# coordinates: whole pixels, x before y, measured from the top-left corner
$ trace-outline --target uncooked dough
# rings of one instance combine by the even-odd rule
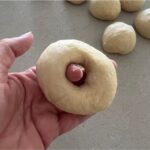
[[[117,22],[108,26],[105,30],[103,34],[102,41],[103,49],[108,52],[111,53],[127,54],[127,53],[131,52],[134,48],[136,44],[136,35],[135,31],[132,26],[129,25],[122,22]]]
[[[89,45],[83,42],[76,40],[60,40],[50,45],[46,49],[42,54],[37,62],[37,76],[40,86],[48,100],[52,103],[57,107],[62,110],[70,113],[84,115],[89,115],[103,110],[111,104],[114,97],[116,93],[117,85],[117,81],[116,70],[111,60],[101,52]],[[77,86],[72,83],[67,79],[65,74],[67,66],[72,63],[80,64],[85,67],[85,69],[87,76],[83,85]]]
[[[73,4],[78,5],[82,4],[82,3],[86,1],[84,0],[66,0],[69,2]]]
[[[135,20],[134,24],[136,29],[139,34],[145,38],[150,39],[150,8],[145,10],[144,10],[138,14]]]
[[[121,7],[120,0],[91,0],[90,3],[89,10],[93,16],[99,19],[106,20],[113,20],[118,17],[121,11]]]
[[[140,10],[143,6],[145,2],[145,0],[121,0],[121,6],[123,10],[130,12],[134,12]]]

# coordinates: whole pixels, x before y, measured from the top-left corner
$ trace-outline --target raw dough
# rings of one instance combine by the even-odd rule
[[[91,0],[90,3],[89,10],[93,16],[99,19],[106,20],[113,20],[118,17],[121,11],[121,7],[120,0]]]
[[[140,10],[143,6],[145,2],[145,0],[121,0],[121,6],[123,10],[130,12],[134,12]]]
[[[54,43],[47,47],[40,57],[37,63],[37,75],[40,86],[48,100],[61,110],[71,113],[75,114],[86,115],[92,114],[103,110],[111,104],[114,97],[116,93],[117,86],[117,82],[116,71],[114,66],[111,60],[101,52],[89,45],[80,41],[76,40],[61,40]],[[65,73],[67,67],[70,63],[74,63],[81,64],[84,66],[87,73],[87,76],[83,85],[77,86],[70,82],[66,77]]]
[[[73,4],[78,5],[82,4],[82,3],[86,1],[84,0],[66,0],[69,2]]]
[[[136,28],[137,32],[145,38],[150,39],[150,8],[145,10],[144,10],[138,14],[135,20],[134,24]]]
[[[127,54],[127,53],[131,52],[134,48],[136,44],[136,34],[132,26],[129,25],[122,22],[117,22],[108,26],[105,30],[103,35],[102,40],[103,49],[108,52],[111,53]]]

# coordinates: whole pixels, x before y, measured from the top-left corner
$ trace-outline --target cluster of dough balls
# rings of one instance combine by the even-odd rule
[[[143,6],[145,2],[145,0],[90,0],[89,3],[90,3],[89,6],[89,10],[92,15],[96,18],[103,20],[112,20],[116,19],[119,15],[121,11],[121,9],[129,12],[134,12],[140,10]],[[77,5],[81,4],[87,0],[66,0],[69,2],[73,4]]]
[[[143,7],[145,0],[90,0],[89,10],[93,16],[99,19],[104,20],[112,20],[116,19],[119,15],[121,11],[121,8],[126,11],[131,12],[137,11],[141,9]]]
[[[117,22],[108,26],[105,30],[102,37],[102,45],[104,50],[110,53],[128,54],[130,52],[135,49],[136,41],[136,33],[133,27],[132,26],[122,22]],[[89,3],[89,10],[90,12],[95,18],[103,20],[112,20],[116,19],[119,15],[121,11],[121,9],[128,12],[132,12],[139,11],[143,6],[145,2],[145,0],[90,0]],[[150,39],[150,8],[139,13],[136,18],[134,22],[135,27],[137,32],[145,38]],[[75,4],[81,4],[85,0],[67,0]]]
[[[47,47],[40,57],[37,63],[37,75],[40,86],[48,100],[52,103],[58,108],[64,111],[75,114],[86,115],[90,115],[103,110],[107,108],[111,104],[114,97],[116,93],[117,85],[117,81],[116,70],[112,62],[108,57],[98,50],[91,46],[83,42],[76,40],[61,40],[54,43]],[[66,78],[65,74],[67,67],[70,63],[82,64],[87,72],[87,76],[83,85],[79,86],[75,85]]]
[[[106,52],[113,53],[123,54],[127,54],[133,50],[134,50],[136,43],[136,33],[134,29],[131,25],[126,24],[122,22],[117,22],[108,26],[105,30],[102,37],[102,44],[103,48]],[[134,21],[134,25],[137,32],[143,37],[147,39],[150,39],[150,9],[146,9],[142,11],[136,16],[136,17]]]

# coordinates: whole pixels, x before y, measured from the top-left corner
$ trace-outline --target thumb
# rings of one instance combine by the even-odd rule
[[[17,57],[21,55],[25,52],[31,47],[33,40],[33,34],[31,32],[27,32],[29,33],[26,33],[18,37],[10,38],[8,38],[1,40],[1,43],[7,44],[8,47],[12,50],[15,55],[15,57]]]
[[[15,60],[15,58],[23,54],[24,53],[31,47],[33,39],[33,36],[31,32],[30,32],[28,33],[27,33],[18,37],[11,38],[7,38],[0,41],[0,82],[6,82],[8,77],[8,71],[11,66]]]

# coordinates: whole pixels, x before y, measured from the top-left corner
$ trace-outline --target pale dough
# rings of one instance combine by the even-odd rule
[[[136,29],[139,34],[145,38],[150,39],[150,8],[145,10],[144,10],[138,14],[135,20],[134,24]]]
[[[84,115],[89,115],[103,110],[109,106],[112,102],[113,98],[115,97],[117,86],[117,81],[116,70],[111,60],[101,52],[89,45],[83,42],[76,40],[60,40],[50,45],[46,49],[42,54],[37,62],[37,76],[40,86],[48,100],[52,103],[57,107],[62,110],[70,113]],[[67,79],[65,74],[67,66],[71,63],[83,64],[87,73],[87,76],[84,84],[80,86],[76,86]]]
[[[73,4],[78,5],[82,4],[82,3],[86,1],[84,0],[66,0],[69,2]]]
[[[131,26],[122,22],[117,22],[108,26],[105,30],[103,34],[102,41],[103,49],[108,52],[111,53],[113,53],[126,54],[130,52],[135,48],[136,42],[136,34],[134,28]]]
[[[120,0],[92,0],[90,1],[89,10],[93,16],[99,19],[104,20],[112,20],[116,19],[119,15],[121,11],[121,7]]]
[[[140,10],[143,6],[145,2],[145,0],[121,0],[121,6],[123,10],[130,12],[134,12]]]

